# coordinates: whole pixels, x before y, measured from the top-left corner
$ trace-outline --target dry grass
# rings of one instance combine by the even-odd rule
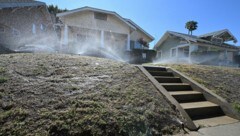
[[[110,60],[90,57],[84,57],[67,55],[29,54],[12,54],[8,55],[1,55],[0,60],[0,76],[4,77],[8,79],[0,84],[0,135],[81,135],[149,135],[172,134],[179,131],[179,127],[175,119],[179,118],[179,114],[173,110],[168,102],[156,89],[137,68],[131,65]]]

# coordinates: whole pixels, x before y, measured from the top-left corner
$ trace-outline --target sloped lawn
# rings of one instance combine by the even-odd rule
[[[53,54],[54,55],[44,54],[11,54],[7,55],[0,55],[0,131],[0,135],[62,135],[66,136],[81,135],[148,135],[174,134],[180,130],[176,119],[180,117],[178,112],[174,111],[169,103],[156,89],[137,68],[131,65],[106,59],[89,57]]]

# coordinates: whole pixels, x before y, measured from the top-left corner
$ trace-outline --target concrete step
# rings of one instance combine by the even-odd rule
[[[173,77],[174,76],[172,72],[162,71],[147,71],[153,76],[164,76]]]
[[[239,121],[228,116],[223,115],[225,116],[221,116],[209,118],[196,120],[192,121],[197,125],[204,126],[210,126],[208,127],[212,126],[216,126],[218,125],[229,124],[239,122]]]
[[[159,76],[155,76],[155,79],[160,83],[182,83],[181,79],[178,77],[169,77]]]
[[[162,83],[161,85],[168,91],[188,91],[192,90],[192,88],[189,84],[181,83]]]
[[[144,66],[144,68],[148,71],[167,71],[167,69],[163,67],[154,67]]]
[[[201,92],[195,91],[173,91],[169,92],[170,94],[171,95],[180,103],[194,102],[205,101],[206,101],[205,97],[204,96]]]
[[[212,103],[208,101],[203,101],[205,102],[196,102],[184,103],[180,103],[180,104],[183,108],[193,120],[208,118],[220,116],[223,116],[224,114],[220,106],[216,104]]]

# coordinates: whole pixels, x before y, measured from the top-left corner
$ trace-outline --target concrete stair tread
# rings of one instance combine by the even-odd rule
[[[202,101],[204,102],[200,101],[202,102],[196,102],[184,103],[180,103],[180,104],[183,108],[184,109],[200,108],[209,107],[215,107],[219,105],[212,103],[208,101]]]
[[[200,92],[196,91],[192,91],[188,90],[190,91],[173,91],[169,92],[171,96],[172,95],[187,95],[187,94],[191,95],[192,93],[192,95],[197,94],[203,94]]]
[[[159,83],[164,86],[175,85],[190,85],[186,83]]]
[[[144,66],[145,69],[149,71],[153,70],[154,71],[166,71],[166,68],[164,67],[154,67],[148,66]]]
[[[239,121],[228,116],[218,116],[220,117],[215,117],[203,119],[195,120],[193,122],[198,125],[205,126],[215,126],[219,125],[228,124],[239,122]]]
[[[149,73],[153,76],[166,76],[171,77],[169,76],[173,77],[174,76],[172,72],[164,71],[154,71],[148,70]]]
[[[148,72],[160,72],[165,73],[163,72],[167,73],[165,72],[169,73],[173,73],[171,72],[166,71],[154,70],[148,70]]]
[[[154,76],[154,78],[178,78],[180,77],[167,76]]]

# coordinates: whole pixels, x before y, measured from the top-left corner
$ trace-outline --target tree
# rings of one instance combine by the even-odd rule
[[[49,12],[52,14],[56,15],[58,13],[69,11],[66,9],[59,9],[57,5],[53,6],[55,5],[49,5],[48,8]]]
[[[188,34],[191,34],[192,36],[192,31],[196,30],[198,28],[198,24],[197,26],[198,22],[194,21],[189,21],[185,24],[185,28],[188,29]]]

